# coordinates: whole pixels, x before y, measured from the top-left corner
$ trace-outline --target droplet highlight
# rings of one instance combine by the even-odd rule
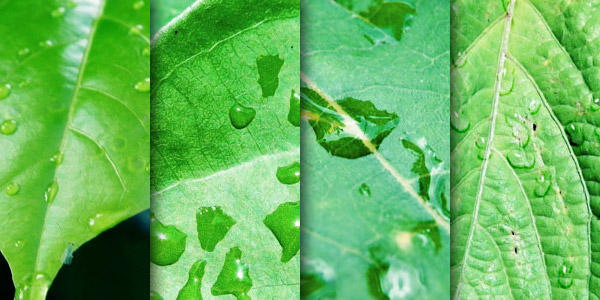
[[[300,180],[300,163],[298,162],[294,162],[288,165],[284,166],[282,166],[277,168],[276,176],[279,181],[284,184],[290,185],[298,183]]]
[[[564,262],[562,266],[559,267],[558,274],[558,282],[559,286],[566,289],[571,287],[573,284],[573,279],[572,275],[573,267],[569,262]]]
[[[9,96],[11,92],[11,85],[9,84],[0,84],[0,100],[6,99]]]
[[[188,280],[184,286],[179,292],[176,300],[197,300],[202,299],[200,288],[201,288],[201,284],[205,271],[206,261],[200,260],[193,264],[189,271]]]
[[[139,91],[140,92],[148,92],[150,89],[150,78],[146,78],[142,80],[137,82],[134,86],[135,90]]]
[[[238,103],[236,103],[230,107],[229,112],[229,118],[231,123],[233,127],[237,129],[241,129],[245,128],[252,122],[256,115],[256,110],[252,108],[244,106]]]
[[[217,244],[222,241],[228,232],[237,222],[231,217],[223,212],[222,208],[218,206],[212,206],[210,207],[202,207],[197,211],[196,216],[198,238],[203,249],[210,252],[214,251]]]
[[[15,120],[6,120],[1,123],[0,124],[0,133],[4,134],[5,135],[11,135],[16,132],[17,128],[17,124]]]
[[[133,4],[133,9],[137,10],[141,9],[145,5],[144,1],[138,1]]]
[[[453,111],[452,113],[451,111],[450,122],[451,128],[456,131],[460,133],[463,133],[468,131],[470,127],[470,121],[468,117],[461,112],[457,111]]]
[[[220,272],[214,285],[212,286],[211,291],[212,295],[217,296],[230,294],[235,296],[239,300],[249,300],[250,298],[247,294],[252,286],[252,280],[249,274],[249,267],[241,261],[242,253],[240,249],[236,247],[230,249],[226,255],[224,264]]]
[[[18,193],[20,188],[19,185],[13,182],[7,184],[4,190],[6,195],[12,196],[17,194]]]
[[[535,158],[532,153],[531,155],[525,151],[515,151],[511,152],[506,156],[509,163],[513,168],[518,169],[532,169],[535,165]]]
[[[51,16],[55,18],[62,17],[65,13],[66,9],[63,7],[59,7],[51,12]]]
[[[53,182],[49,184],[46,190],[45,195],[45,201],[49,204],[51,204],[54,200],[58,192],[59,187],[57,181],[53,181]]]
[[[187,235],[172,225],[165,226],[151,213],[151,234],[150,238],[151,244],[150,257],[152,262],[157,265],[162,266],[171,265],[178,261],[185,250]]]
[[[289,202],[280,205],[279,207],[265,218],[263,222],[273,234],[278,241],[282,248],[281,262],[288,262],[296,255],[300,247],[300,206],[299,202]]]

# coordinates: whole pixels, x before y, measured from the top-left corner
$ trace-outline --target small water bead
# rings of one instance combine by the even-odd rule
[[[5,193],[10,196],[16,195],[19,191],[20,188],[19,185],[13,182],[10,182],[5,188]]]
[[[20,240],[19,240],[15,242],[14,245],[15,248],[21,248],[23,246],[23,242]]]
[[[9,84],[0,84],[0,100],[6,99],[9,96],[11,92],[11,85]]]
[[[51,12],[52,17],[56,18],[61,17],[65,14],[66,9],[63,7],[59,7]]]
[[[30,49],[28,48],[24,48],[20,50],[19,49],[18,54],[20,56],[24,56],[30,53]]]
[[[541,102],[536,99],[533,99],[529,102],[528,107],[529,113],[532,115],[534,115],[538,113],[541,107]]]
[[[0,124],[0,133],[4,134],[5,135],[11,135],[16,132],[18,126],[17,125],[16,121],[11,119],[12,120],[6,120],[1,123]]]
[[[173,264],[177,262],[185,250],[187,235],[172,225],[165,226],[161,222],[157,220],[153,213],[151,214],[150,235],[151,233],[150,242],[151,246],[150,253],[150,258],[153,263],[160,266],[165,266]]]
[[[363,183],[364,184],[361,184],[358,190],[359,194],[363,196],[364,197],[369,197],[371,196],[371,192],[370,188],[367,184]]]
[[[594,99],[592,101],[591,109],[593,112],[600,111],[600,99],[598,98]]]
[[[534,190],[534,192],[535,196],[539,197],[543,197],[547,195],[550,190],[551,184],[551,174],[547,172],[545,172],[537,177],[536,180],[537,185]]]
[[[480,136],[476,141],[475,144],[478,149],[485,149],[486,147],[487,141],[485,137],[484,136]]]
[[[64,155],[60,152],[59,152],[55,154],[50,158],[50,161],[57,165],[60,165],[62,163]]]
[[[49,48],[53,46],[53,42],[49,40],[44,40],[46,41],[40,41],[38,45],[43,48]]]
[[[161,295],[154,291],[151,291],[150,294],[150,300],[164,300],[164,299]],[[200,299],[202,298],[197,298]]]
[[[138,1],[133,4],[133,9],[138,10],[142,8],[145,4],[144,1]]]
[[[463,133],[468,131],[470,127],[470,122],[468,117],[461,112],[456,111],[452,111],[454,112],[451,112],[450,121],[451,128],[460,133]]]
[[[129,33],[131,35],[137,35],[141,34],[141,30],[142,31],[144,27],[142,25],[138,24],[130,28]]]
[[[222,241],[228,232],[237,222],[231,217],[223,212],[222,208],[218,206],[213,206],[211,207],[202,207],[197,211],[196,216],[198,238],[201,246],[205,251],[213,252],[217,244]]]
[[[150,78],[145,78],[145,79],[138,81],[134,86],[135,90],[139,91],[140,92],[148,92],[150,89]]]
[[[58,192],[59,187],[57,181],[53,181],[47,188],[45,194],[45,201],[49,204],[51,204],[54,200]]]
[[[296,255],[300,248],[300,202],[289,202],[280,205],[279,207],[265,218],[263,222],[272,233],[278,241],[282,248],[281,262],[288,262]]]
[[[514,151],[507,154],[507,159],[509,163],[513,168],[518,169],[530,169],[534,167],[535,165],[536,160],[532,153],[531,155],[525,151]]]
[[[573,267],[569,262],[564,262],[562,266],[560,268],[559,266],[558,275],[558,280],[559,286],[566,289],[566,288],[570,288],[573,284],[573,279],[572,275]]]
[[[570,139],[571,143],[578,145],[579,145],[583,144],[586,139],[585,140],[584,132],[579,125],[580,124],[576,125],[575,123],[571,123],[566,125],[565,129]]]
[[[247,294],[252,286],[252,280],[249,274],[249,267],[241,261],[242,253],[240,249],[236,247],[230,249],[226,255],[224,264],[211,290],[212,295],[217,296],[230,294],[235,296],[239,300],[249,300],[250,298]]]
[[[146,56],[150,56],[151,52],[150,47],[145,47],[142,52],[143,55]]]
[[[202,299],[201,292],[201,282],[205,272],[206,261],[202,260],[197,260],[190,269],[187,282],[184,286],[179,292],[176,300],[195,300]]]
[[[230,107],[229,112],[229,118],[231,123],[233,127],[237,129],[241,129],[245,128],[252,122],[256,115],[256,110],[252,108],[244,106],[238,103],[236,103]]]
[[[294,162],[289,165],[280,167],[277,168],[276,178],[281,182],[281,183],[290,185],[298,183],[300,180],[300,166],[299,162]]]

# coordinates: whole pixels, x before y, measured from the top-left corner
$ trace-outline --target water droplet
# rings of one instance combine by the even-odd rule
[[[135,90],[139,91],[140,92],[148,92],[150,89],[150,78],[145,78],[145,79],[138,81],[134,86]]]
[[[458,61],[457,59],[454,66],[456,67],[454,68],[460,68],[464,67],[467,63],[467,58],[465,57],[464,59],[460,59],[459,57]]]
[[[50,285],[52,281],[48,276],[42,273],[36,273],[32,275],[27,277],[23,282],[16,284],[15,299],[45,299]]]
[[[11,85],[9,84],[5,84],[1,85],[0,83],[0,100],[6,99],[10,94],[11,92]]]
[[[537,186],[535,187],[534,192],[535,196],[539,197],[543,197],[547,195],[550,190],[551,184],[551,173],[547,172],[543,172],[545,173],[540,174],[536,179]]]
[[[594,112],[595,112],[600,110],[600,99],[598,98],[592,100],[591,110]]]
[[[10,196],[15,195],[19,192],[19,185],[13,182],[11,183],[9,183],[5,188],[5,193]]]
[[[292,90],[289,104],[290,106],[288,116],[287,118],[289,122],[290,123],[295,126],[298,127],[300,126],[300,95],[296,92]]]
[[[142,27],[141,23],[130,28],[129,33],[131,35],[137,35],[141,34],[142,29],[143,31],[143,25]]]
[[[558,274],[558,282],[560,287],[565,288],[570,288],[573,284],[573,279],[572,275],[573,267],[570,263],[565,261],[561,267],[559,267]]]
[[[23,242],[21,240],[17,240],[14,244],[14,247],[17,248],[21,248],[23,246]]]
[[[51,12],[52,17],[56,18],[61,17],[65,14],[65,8],[63,7],[59,7]]]
[[[363,183],[364,184],[361,184],[358,190],[359,194],[363,196],[364,197],[369,197],[371,196],[371,192],[370,188],[367,184]]]
[[[487,140],[484,136],[480,136],[476,141],[475,144],[477,148],[481,149],[485,149],[486,147]]]
[[[154,291],[151,291],[150,294],[150,300],[164,300],[164,299],[161,295]],[[199,299],[203,299],[201,298],[196,298]]]
[[[24,48],[20,50],[19,49],[18,54],[20,56],[24,56],[30,53],[30,49],[28,48]]]
[[[234,128],[238,129],[242,129],[248,126],[252,122],[256,115],[256,110],[252,108],[241,105],[241,104],[236,103],[230,107],[229,112],[229,118],[231,123]]]
[[[57,181],[53,181],[47,188],[45,194],[45,201],[49,204],[51,204],[54,200],[58,192],[58,187],[59,189],[58,183]]]
[[[450,124],[452,129],[460,133],[463,133],[468,131],[470,127],[470,122],[468,117],[461,112],[457,111],[455,111],[451,113],[450,120]]]
[[[240,249],[236,247],[230,249],[226,255],[224,264],[211,290],[212,295],[217,296],[231,294],[235,296],[238,300],[245,299],[251,299],[246,295],[252,286],[252,280],[249,275],[249,267],[241,261],[242,253]]]
[[[258,82],[261,88],[263,98],[266,98],[274,95],[279,85],[279,73],[285,61],[277,55],[266,55],[264,56],[259,56],[256,61],[259,77]]]
[[[49,40],[44,40],[46,41],[40,41],[38,45],[43,48],[49,48],[53,46],[53,42]]]
[[[579,125],[580,124],[576,125],[575,123],[570,123],[566,125],[565,129],[570,139],[571,143],[575,144],[576,145],[580,145],[584,143],[585,139],[584,132]]]
[[[141,9],[145,4],[144,1],[138,1],[134,3],[133,6],[134,9],[137,10]]]
[[[6,120],[1,123],[0,124],[0,133],[4,134],[5,135],[11,135],[16,132],[17,128],[17,124],[15,120]]]
[[[281,183],[290,185],[298,183],[300,180],[300,166],[299,162],[294,162],[288,165],[284,166],[282,166],[277,168],[276,176],[277,178]]]
[[[528,109],[531,115],[534,115],[538,113],[541,107],[541,102],[536,99],[531,99],[531,100],[528,105]]]
[[[263,222],[270,230],[278,241],[282,248],[281,262],[288,262],[294,257],[299,250],[300,246],[300,202],[289,202],[279,205],[277,209],[266,217]]]
[[[161,266],[171,265],[178,261],[185,249],[187,235],[172,225],[165,226],[151,213],[151,248],[150,252],[151,256],[151,261],[155,264]]]
[[[151,52],[150,47],[145,47],[142,52],[143,55],[146,56],[150,56]]]
[[[60,165],[62,163],[64,155],[60,152],[55,153],[50,159],[50,161],[56,164],[56,165]]]
[[[202,299],[200,288],[201,288],[201,282],[205,271],[206,261],[202,260],[197,260],[190,269],[187,282],[184,286],[179,292],[176,300],[195,300]]]
[[[507,159],[509,163],[513,168],[518,169],[530,169],[534,167],[535,165],[535,160],[536,162],[535,156],[534,156],[523,150],[524,151],[514,151],[507,154]]]
[[[201,246],[204,250],[212,252],[218,243],[223,240],[227,233],[236,222],[233,218],[223,212],[222,208],[218,206],[213,206],[211,207],[201,207],[196,214],[198,237]]]

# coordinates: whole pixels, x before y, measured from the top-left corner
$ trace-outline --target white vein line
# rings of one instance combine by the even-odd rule
[[[105,8],[106,0],[103,0],[99,6],[98,14],[94,20],[90,32],[88,43],[81,63],[79,67],[79,72],[76,84],[75,85],[75,90],[72,97],[68,113],[67,120],[63,133],[59,149],[59,153],[63,153],[66,146],[66,142],[70,124],[72,123],[73,116],[75,109],[75,105],[78,98],[77,98],[82,81],[90,51],[92,47],[98,25]],[[49,211],[48,205],[45,210],[42,226],[42,230],[39,236],[43,237],[46,229],[46,223]],[[42,242],[41,238],[36,251],[35,271],[38,270],[40,255],[39,255]],[[53,181],[57,182],[57,175],[59,166],[56,166],[53,177]]]
[[[300,74],[301,80],[328,102],[329,105],[339,114],[344,118],[344,123],[348,131],[353,133],[355,137],[361,140],[364,145],[375,157],[383,167],[383,168],[389,172],[411,197],[417,200],[428,213],[433,217],[437,224],[446,230],[446,232],[450,232],[450,227],[449,222],[445,219],[415,191],[411,184],[411,180],[404,178],[378,150],[364,132],[342,107],[329,96],[323,92],[308,78],[302,73]]]
[[[256,158],[252,160],[239,164],[234,167],[222,170],[209,175],[204,177],[199,178],[187,179],[179,181],[161,190],[151,194],[152,199],[153,198],[179,186],[184,185],[195,183],[203,182],[219,176],[224,175],[235,172],[241,169],[252,166],[259,163],[272,160],[276,160],[283,157],[294,155],[299,153],[299,149],[295,149],[270,155],[263,155]]]
[[[512,0],[510,3],[505,16],[504,29],[500,46],[498,64],[496,74],[496,78],[492,108],[491,122],[486,147],[481,175],[479,181],[478,188],[475,200],[475,208],[473,214],[473,219],[470,228],[465,249],[462,268],[461,269],[457,288],[454,295],[453,299],[460,299],[460,292],[465,280],[460,280],[463,278],[466,266],[468,265],[467,261],[475,229],[478,219],[479,208],[483,193],[487,169],[489,164],[493,141],[494,141],[495,127],[498,111],[500,92],[504,66],[508,49],[508,42],[510,34],[512,20],[514,11],[514,7],[517,0]]]
[[[141,119],[125,101],[120,99],[117,97],[105,91],[96,88],[83,86],[81,89],[87,90],[99,93],[103,95],[116,101],[126,108],[129,112],[133,114],[140,124],[140,125],[144,130],[147,134],[149,131],[143,123]]]

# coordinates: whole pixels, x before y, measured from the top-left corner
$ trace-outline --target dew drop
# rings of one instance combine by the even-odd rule
[[[142,8],[145,4],[144,1],[138,1],[133,4],[133,9],[138,10]]]
[[[170,265],[176,263],[184,252],[186,245],[186,241],[187,235],[172,225],[165,226],[151,213],[151,243],[150,256],[152,262],[157,265],[162,266]]]
[[[135,90],[139,91],[140,92],[148,92],[150,89],[150,78],[145,78],[145,79],[138,81],[134,86]]]
[[[150,300],[164,300],[164,299],[161,295],[154,291],[151,291],[150,294]],[[200,299],[202,298],[197,298]]]
[[[137,35],[141,34],[142,29],[143,31],[143,26],[139,24],[130,28],[129,33],[131,35]]]
[[[598,98],[597,98],[592,101],[591,109],[594,113],[595,112],[600,110],[600,99]]]
[[[455,111],[451,113],[450,124],[451,122],[451,128],[456,131],[460,133],[463,133],[468,131],[470,127],[470,122],[467,116],[462,113],[457,112],[459,111]]]
[[[9,183],[5,188],[5,193],[10,196],[15,195],[19,192],[19,185],[13,182],[11,183]]]
[[[573,284],[573,280],[572,275],[573,267],[570,263],[566,262],[565,261],[561,267],[559,267],[558,274],[558,282],[561,288],[570,288]]]
[[[59,7],[51,12],[52,17],[56,18],[61,17],[65,14],[65,8],[63,7]]]
[[[530,154],[525,151],[514,151],[507,154],[507,159],[509,163],[513,168],[518,169],[530,169],[534,167],[535,165],[535,157],[531,154]]]
[[[206,261],[202,260],[197,260],[192,266],[189,271],[188,280],[184,286],[179,292],[176,300],[195,300],[202,299],[201,292],[201,282],[205,271]]]
[[[363,196],[364,197],[369,197],[371,196],[371,192],[370,188],[367,184],[363,183],[364,184],[361,184],[358,190],[359,194]]]
[[[54,200],[58,191],[58,183],[57,181],[53,181],[47,188],[45,194],[45,201],[49,204],[51,204]]]
[[[55,153],[50,159],[50,161],[56,164],[56,165],[60,165],[62,163],[64,155],[60,152]]]
[[[287,118],[289,122],[290,123],[294,126],[299,127],[300,125],[300,95],[296,92],[292,90],[289,104],[290,106],[288,116]]]
[[[5,135],[11,135],[16,132],[17,128],[17,124],[16,121],[11,119],[12,120],[6,120],[1,123],[0,124],[0,133],[4,134]]]
[[[24,48],[18,51],[18,53],[19,56],[24,56],[29,54],[30,53],[30,49],[28,48]]]
[[[226,255],[224,264],[211,290],[212,295],[217,296],[232,294],[239,300],[245,299],[250,299],[247,294],[252,286],[252,280],[249,274],[249,267],[241,261],[242,253],[240,249],[236,247],[230,249]]]
[[[535,196],[539,197],[543,197],[547,195],[549,193],[551,185],[551,174],[547,172],[544,173],[539,175],[536,179],[537,186],[535,187],[534,192]]]
[[[278,241],[282,248],[281,262],[288,262],[294,257],[299,250],[300,246],[300,206],[299,202],[289,202],[280,205],[274,212],[266,216],[263,222],[272,233]]]
[[[214,251],[215,248],[218,243],[223,240],[227,233],[236,222],[233,218],[223,212],[222,208],[218,206],[213,206],[211,207],[202,207],[197,211],[196,216],[198,238],[203,249],[210,252]]]
[[[528,105],[528,109],[531,115],[534,115],[538,113],[541,107],[541,102],[536,99],[532,99],[529,103]]]
[[[14,247],[17,248],[21,248],[23,246],[23,242],[21,240],[17,240],[14,244]]]
[[[2,84],[4,85],[0,85],[0,100],[6,99],[10,94],[11,92],[11,85],[9,84]]]
[[[300,180],[300,166],[299,162],[294,162],[288,165],[284,166],[282,166],[277,168],[276,176],[277,178],[281,183],[290,185],[298,183]]]
[[[229,118],[231,123],[234,128],[238,129],[242,129],[248,126],[252,122],[256,115],[256,110],[252,108],[241,105],[241,104],[236,103],[230,107],[229,112]]]
[[[38,45],[43,48],[49,48],[53,46],[53,42],[49,40],[44,40],[46,41],[40,41]]]
[[[151,47],[145,47],[142,52],[143,55],[146,56],[150,56],[151,53],[150,48]]]
[[[478,149],[485,149],[486,147],[487,140],[486,139],[484,136],[480,136],[476,141],[475,144]]]

